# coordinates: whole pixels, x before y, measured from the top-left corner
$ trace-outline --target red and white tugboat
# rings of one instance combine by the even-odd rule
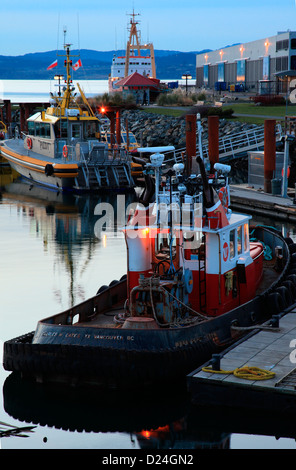
[[[153,153],[145,170],[147,179],[153,177],[153,202],[139,203],[124,228],[127,247],[127,273],[121,280],[99,290],[95,296],[74,307],[39,322],[36,331],[4,343],[4,368],[43,381],[73,382],[122,387],[148,384],[182,378],[210,358],[212,354],[224,349],[248,331],[247,327],[254,326],[266,321],[282,311],[295,301],[295,274],[290,274],[290,267],[294,263],[286,240],[275,230],[261,226],[255,227],[249,232],[250,216],[232,213],[229,207],[228,166],[216,164],[214,175],[207,175],[202,160],[198,159],[200,175],[183,176],[183,164],[178,164],[164,175],[162,148],[138,149]],[[268,246],[270,252],[267,261],[264,255]]]

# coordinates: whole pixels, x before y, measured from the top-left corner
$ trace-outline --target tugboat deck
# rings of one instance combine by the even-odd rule
[[[188,375],[188,385],[194,403],[228,407],[282,410],[295,409],[296,401],[296,358],[295,354],[296,338],[296,309],[295,304],[290,312],[281,317],[279,321],[279,328],[271,327],[264,329],[268,324],[263,325],[263,329],[258,328],[221,355],[220,364],[220,369],[229,373],[213,373],[202,370],[212,365],[210,361]],[[266,380],[250,380],[234,376],[231,370],[246,367],[257,367],[266,371],[274,372],[275,376]]]

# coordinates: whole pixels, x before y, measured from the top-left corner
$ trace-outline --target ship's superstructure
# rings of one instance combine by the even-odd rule
[[[111,72],[109,79],[109,92],[120,91],[115,86],[118,81],[129,76],[130,75],[135,72],[149,78],[156,78],[156,68],[155,63],[154,48],[152,43],[142,44],[140,32],[137,28],[138,22],[135,20],[137,15],[133,12],[131,15],[129,33],[129,37],[127,42],[125,56],[114,56],[112,61]]]

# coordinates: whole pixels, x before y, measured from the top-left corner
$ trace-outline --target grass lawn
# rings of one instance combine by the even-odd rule
[[[271,118],[283,118],[287,115],[288,116],[296,116],[296,105],[289,104],[288,107],[284,106],[256,106],[252,103],[234,103],[223,105],[223,109],[232,108],[235,114],[244,114],[245,116],[232,117],[228,120],[237,121],[251,123],[260,125],[264,124],[265,118],[259,116],[267,116]],[[146,112],[153,113],[160,115],[166,115],[178,117],[183,115],[190,108],[186,107],[178,109],[167,106],[162,108],[154,108],[152,107],[142,108],[142,111]]]
[[[257,106],[252,103],[233,103],[228,105],[224,105],[223,108],[232,108],[234,111],[234,113],[243,114],[260,115],[274,117],[274,116],[278,117],[285,117],[286,113],[287,115],[296,116],[296,105],[288,105],[288,107],[284,106]]]

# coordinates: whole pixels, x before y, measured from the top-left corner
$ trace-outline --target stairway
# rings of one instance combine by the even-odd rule
[[[133,186],[133,181],[131,176],[129,172],[124,164],[120,165],[112,166],[112,170],[116,183],[118,187],[128,187]]]

